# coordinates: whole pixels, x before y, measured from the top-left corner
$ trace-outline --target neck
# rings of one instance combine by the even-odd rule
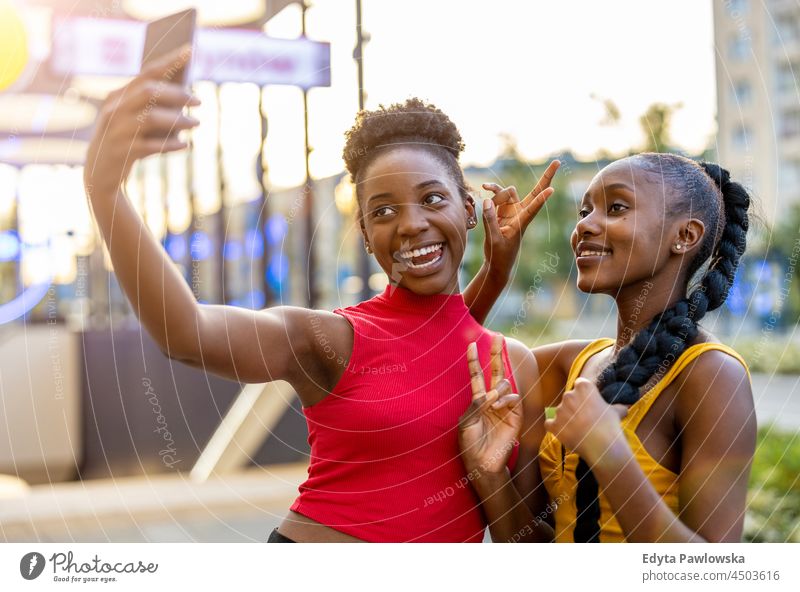
[[[656,277],[622,288],[615,297],[618,312],[617,325],[616,350],[621,349],[629,343],[637,332],[648,325],[654,317],[668,309],[685,296],[685,284],[679,274],[672,276],[673,280],[677,276],[679,281],[665,281]]]

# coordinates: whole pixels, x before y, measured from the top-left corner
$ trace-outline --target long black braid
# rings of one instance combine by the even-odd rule
[[[701,218],[708,230],[697,254],[687,269],[688,280],[706,263],[710,264],[697,289],[654,318],[647,327],[639,331],[627,346],[620,350],[615,360],[600,373],[598,386],[606,403],[631,405],[639,400],[642,388],[656,375],[662,375],[696,338],[699,330],[697,324],[707,312],[716,309],[724,303],[733,281],[740,258],[745,250],[750,198],[743,186],[731,180],[729,172],[716,164],[695,162],[677,155],[648,153],[634,157],[647,172],[659,174],[665,184],[674,190],[675,210]],[[581,458],[576,469],[577,488],[576,497],[577,515],[574,536],[575,542],[599,542],[600,526],[600,510],[597,482],[586,462]]]

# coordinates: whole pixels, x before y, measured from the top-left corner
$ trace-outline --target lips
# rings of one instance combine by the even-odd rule
[[[445,243],[441,242],[419,245],[419,246],[398,252],[398,260],[406,264],[411,269],[426,269],[433,266],[441,260],[443,253]]]
[[[612,254],[612,250],[600,245],[589,243],[582,243],[577,244],[576,253],[576,258],[578,262],[588,262],[594,260],[598,260],[604,257]]]

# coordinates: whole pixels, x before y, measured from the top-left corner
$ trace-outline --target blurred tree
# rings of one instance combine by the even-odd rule
[[[645,144],[643,150],[647,152],[669,152],[671,148],[669,130],[673,114],[682,107],[682,103],[671,104],[659,103],[655,103],[650,105],[644,114],[640,117],[639,122],[645,137]]]
[[[800,272],[800,258],[797,253],[800,248],[800,203],[794,203],[787,207],[787,211],[774,226],[766,244],[758,247],[752,255],[764,260],[770,258],[780,260],[787,270],[787,274],[791,269],[791,284],[788,296],[784,302],[781,318],[781,325],[785,326],[796,323],[800,318]]]

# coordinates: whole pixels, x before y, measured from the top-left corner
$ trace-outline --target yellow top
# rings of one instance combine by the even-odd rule
[[[646,450],[636,434],[637,427],[658,396],[678,375],[687,365],[703,353],[712,350],[723,351],[736,359],[749,371],[742,357],[729,347],[716,343],[702,343],[687,348],[671,367],[663,378],[630,407],[627,415],[621,422],[626,438],[637,460],[653,486],[671,510],[677,515],[679,511],[678,492],[678,475],[659,464]],[[544,437],[540,447],[539,460],[542,477],[551,502],[556,508],[554,515],[556,542],[572,542],[576,515],[575,495],[577,487],[575,473],[579,456],[575,453],[562,454],[562,445],[549,431]],[[600,523],[600,542],[624,542],[625,538],[607,500],[600,493],[599,500],[601,510]],[[600,339],[591,343],[577,356],[570,369],[565,390],[572,389],[585,364],[592,356],[614,344],[614,339]]]

